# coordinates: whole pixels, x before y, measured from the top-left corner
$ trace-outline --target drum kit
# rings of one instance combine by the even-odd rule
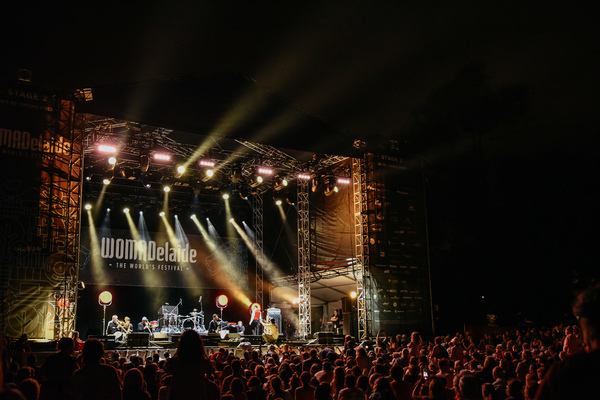
[[[151,321],[150,324],[153,332],[170,333],[180,333],[186,330],[193,329],[200,333],[207,333],[204,323],[204,314],[202,310],[193,309],[188,315],[178,315],[178,306],[172,307],[167,306],[161,306],[162,316],[159,321]]]

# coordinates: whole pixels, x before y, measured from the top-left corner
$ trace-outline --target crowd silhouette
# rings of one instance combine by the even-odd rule
[[[475,338],[468,332],[426,339],[417,332],[389,336],[381,330],[373,341],[365,337],[359,344],[350,336],[346,336],[343,346],[302,347],[292,348],[288,344],[263,346],[236,351],[223,348],[206,350],[201,335],[192,329],[181,334],[175,354],[153,354],[145,359],[136,354],[105,350],[102,342],[92,338],[85,341],[79,352],[75,351],[76,343],[72,338],[62,338],[57,345],[57,352],[49,357],[39,366],[24,336],[15,341],[3,340],[2,369],[0,376],[0,399],[52,400],[89,399],[158,400],[216,399],[240,400],[363,400],[456,399],[460,400],[567,399],[600,398],[600,349],[599,345],[600,321],[600,284],[578,296],[574,310],[579,319],[579,326],[557,326],[546,329],[532,329],[511,331]]]

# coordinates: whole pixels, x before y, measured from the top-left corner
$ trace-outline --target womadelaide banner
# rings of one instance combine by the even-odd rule
[[[112,230],[108,233],[96,233],[94,241],[88,232],[81,232],[80,279],[85,282],[106,285],[168,287],[220,288],[232,283],[242,289],[247,289],[248,285],[247,271],[248,267],[247,248],[241,239],[223,239],[209,246],[202,236],[187,235],[183,241],[171,240],[166,233],[153,232],[143,239],[133,239],[128,230]]]

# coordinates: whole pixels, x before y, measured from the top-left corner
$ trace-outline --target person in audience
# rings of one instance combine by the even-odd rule
[[[200,393],[204,394],[204,398],[210,400],[218,400],[220,396],[220,391],[218,385],[207,378],[207,375],[212,375],[214,371],[211,363],[208,359],[205,352],[202,337],[194,330],[190,329],[181,334],[175,355],[165,365],[165,372],[169,373],[172,377],[167,398],[169,400],[192,399]],[[190,382],[195,382],[191,386]]]
[[[573,307],[574,313],[578,318],[587,352],[574,354],[568,357],[562,362],[553,364],[545,374],[535,397],[536,400],[588,399],[597,398],[599,392],[600,372],[600,283],[596,283],[578,296]]]
[[[114,366],[101,363],[104,353],[104,346],[99,340],[92,338],[86,341],[82,350],[83,367],[73,373],[72,380],[72,389],[73,399],[78,400],[121,400],[122,396],[121,391],[121,383],[117,372]]]
[[[124,375],[123,379],[123,383],[122,394],[123,400],[151,400],[151,396],[145,388],[144,386],[145,384],[142,373],[139,369],[135,368],[130,368]]]

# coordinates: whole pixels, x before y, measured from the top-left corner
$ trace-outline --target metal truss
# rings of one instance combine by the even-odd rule
[[[366,164],[370,164],[367,160],[368,155],[366,155],[364,160],[353,158],[352,163],[352,170],[354,217],[354,235],[355,255],[356,259],[355,264],[355,272],[357,287],[358,336],[358,338],[371,335],[372,315],[372,298],[370,268],[369,249],[368,221],[369,217],[368,191],[373,188],[369,186],[368,173],[372,174],[372,164],[370,173]]]
[[[311,297],[310,282],[311,278],[310,265],[310,240],[309,217],[309,205],[308,180],[299,180],[297,187],[298,227],[298,274],[297,278],[299,298],[299,338],[303,340],[307,338],[311,333]]]
[[[49,145],[49,150],[44,152],[42,159],[42,182],[40,190],[40,205],[38,233],[42,241],[42,249],[48,255],[47,268],[52,269],[48,279],[51,286],[54,312],[54,338],[58,340],[75,329],[75,318],[77,298],[79,240],[80,224],[79,212],[81,204],[83,155],[83,119],[75,115],[74,105],[71,101],[57,100],[56,109],[52,115],[52,120],[45,134]]]
[[[259,304],[264,311],[263,296],[263,269],[264,259],[263,236],[263,195],[260,193],[256,193],[252,195],[253,222],[255,238],[255,242],[258,251],[256,257],[255,285],[256,295],[255,302]]]

